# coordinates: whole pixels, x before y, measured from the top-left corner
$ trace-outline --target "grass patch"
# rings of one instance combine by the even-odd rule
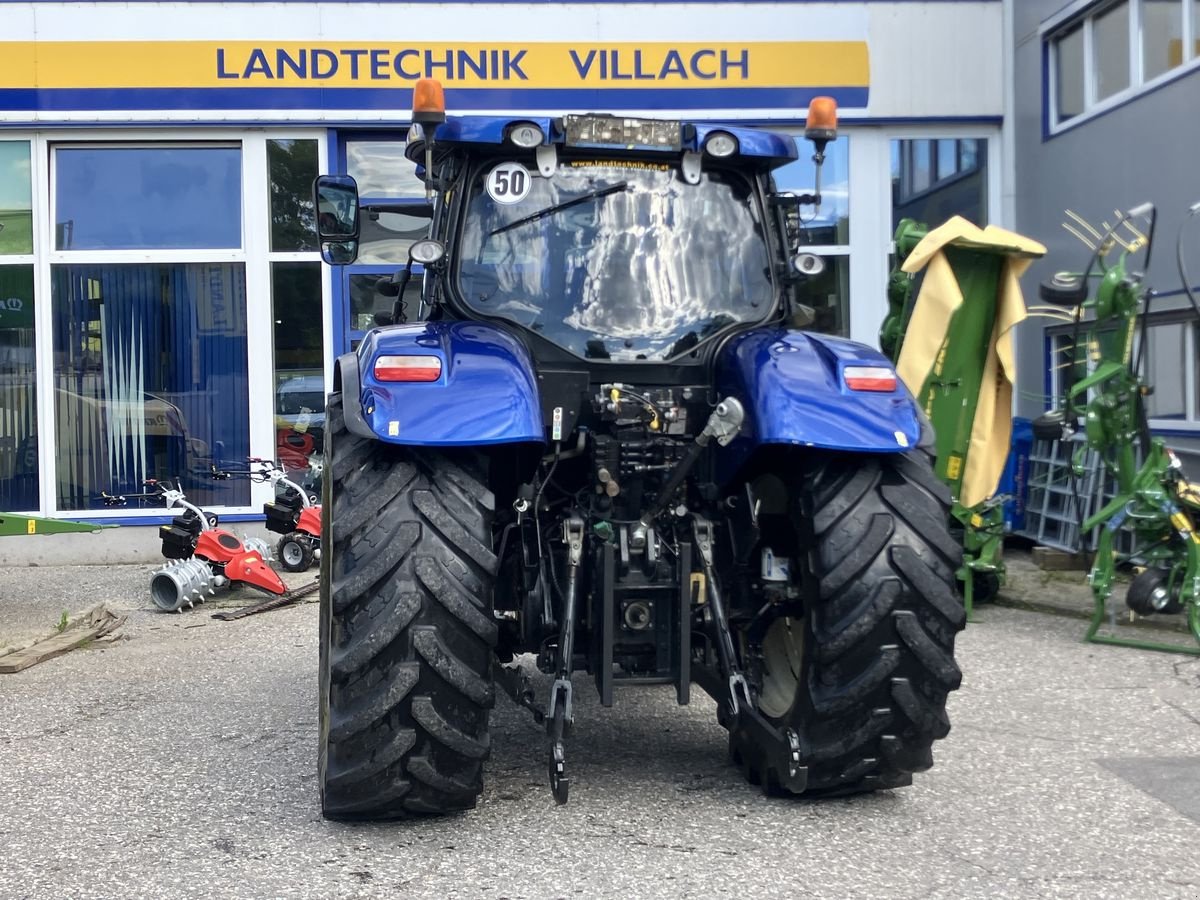
[[[0,210],[0,223],[5,227],[0,232],[0,255],[32,254],[32,212],[27,210]]]

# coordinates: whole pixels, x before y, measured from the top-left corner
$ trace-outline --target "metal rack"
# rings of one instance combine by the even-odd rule
[[[1081,538],[1079,524],[1115,496],[1115,483],[1107,477],[1098,453],[1089,450],[1084,459],[1083,472],[1072,475],[1072,458],[1079,445],[1085,442],[1082,434],[1068,441],[1035,440],[1029,458],[1029,476],[1024,528],[1015,532],[1044,546],[1071,552],[1094,550],[1098,530]],[[1114,548],[1122,555],[1133,554],[1133,535],[1123,527],[1115,537]]]

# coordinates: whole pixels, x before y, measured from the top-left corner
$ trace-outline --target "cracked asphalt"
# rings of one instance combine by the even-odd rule
[[[148,566],[0,570],[0,648],[100,599],[130,613],[117,641],[94,644],[0,681],[0,897],[432,897],[436,898],[683,897],[973,898],[977,897],[1200,898],[1200,659],[1081,644],[1082,621],[989,606],[959,639],[964,685],[951,699],[952,734],[935,746],[935,767],[905,790],[821,803],[764,798],[725,763],[725,739],[707,698],[680,709],[669,689],[627,688],[606,711],[581,677],[575,735],[567,747],[573,794],[567,807],[555,807],[546,786],[544,737],[526,714],[502,697],[494,715],[494,748],[479,808],[460,817],[416,823],[353,826],[324,822],[319,813],[316,780],[316,604],[308,603],[236,622],[217,622],[204,607],[174,616],[148,610]]]

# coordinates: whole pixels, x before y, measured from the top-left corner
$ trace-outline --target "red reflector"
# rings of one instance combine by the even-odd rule
[[[380,356],[374,363],[374,375],[379,381],[392,382],[434,382],[440,377],[442,364],[440,358],[433,356],[419,356],[406,355],[402,356]]]
[[[845,368],[843,375],[846,386],[851,390],[857,391],[880,392],[894,392],[897,384],[895,372],[889,368],[878,366],[853,366]]]

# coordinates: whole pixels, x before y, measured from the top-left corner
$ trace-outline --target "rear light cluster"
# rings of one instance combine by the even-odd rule
[[[385,382],[435,382],[441,377],[442,361],[438,356],[418,355],[387,355],[378,357],[374,364],[374,375],[377,380]]]
[[[843,371],[843,377],[847,388],[854,391],[877,392],[892,392],[896,390],[897,383],[895,371],[888,367],[882,366],[847,366]]]

